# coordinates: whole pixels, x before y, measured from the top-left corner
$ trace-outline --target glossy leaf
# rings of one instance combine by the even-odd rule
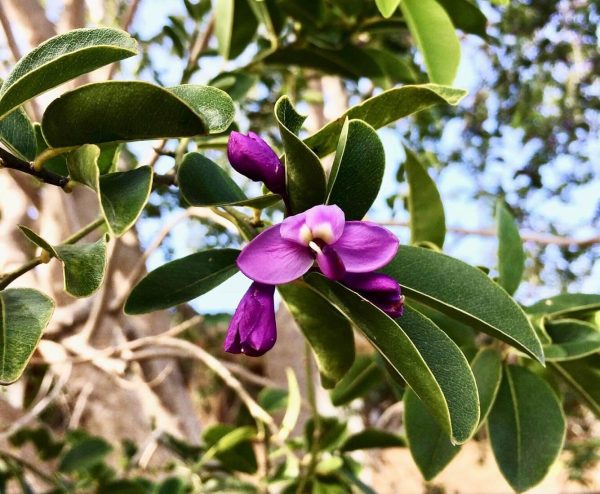
[[[378,8],[381,14],[386,18],[388,18],[392,16],[400,3],[400,0],[375,0]]]
[[[125,312],[129,314],[140,314],[171,307],[191,300],[211,290],[225,281],[238,271],[235,262],[240,251],[233,249],[213,249],[199,252],[167,263],[149,273],[134,287],[125,304]]]
[[[330,392],[332,403],[336,406],[340,406],[348,403],[357,398],[363,397],[374,387],[380,384],[383,379],[383,372],[380,366],[371,357],[358,355],[355,359],[351,367],[345,375]]]
[[[455,78],[460,60],[460,44],[452,21],[442,6],[435,0],[403,0],[400,4],[401,11],[417,46],[423,57],[431,83],[451,85]]]
[[[364,101],[360,104],[352,107],[342,115],[326,125],[304,141],[318,156],[324,156],[336,150],[338,139],[345,120],[357,119],[362,120],[377,129],[404,117],[439,104],[457,105],[466,94],[466,91],[450,87],[431,84],[423,85],[407,85],[385,91]]]
[[[25,161],[32,161],[35,159],[37,146],[35,130],[29,118],[23,108],[17,108],[5,116],[0,121],[0,142],[10,152]]]
[[[502,361],[497,351],[489,348],[482,348],[476,355],[471,362],[471,367],[476,381],[478,392],[480,407],[480,424],[485,422],[497,395],[500,386],[502,375]]]
[[[185,156],[178,170],[178,182],[181,194],[188,203],[194,206],[216,206],[227,205],[248,206],[258,208],[264,208],[275,204],[281,200],[280,195],[270,194],[254,198],[247,198],[241,189],[220,166],[199,153],[191,152]]]
[[[287,96],[282,96],[275,105],[275,113],[279,126],[285,152],[286,180],[290,208],[292,213],[299,213],[324,202],[326,189],[324,170],[319,159],[296,134],[299,130],[305,118],[297,113]]]
[[[61,261],[63,268],[64,288],[67,293],[75,297],[86,297],[92,295],[100,286],[104,277],[106,266],[106,241],[104,237],[94,243],[68,245],[64,244],[53,246],[27,227],[19,225],[21,232],[33,243]]]
[[[257,20],[249,4],[249,0],[215,0],[214,5],[215,33],[217,39],[219,52],[225,59],[233,59],[240,55],[251,41],[255,34],[258,26]]]
[[[563,317],[575,317],[576,315],[597,310],[600,310],[600,295],[596,294],[571,293],[565,293],[556,296],[541,300],[534,304],[524,309],[530,315],[546,314],[554,318]]]
[[[127,32],[110,28],[93,28],[91,29],[76,29],[49,39],[23,57],[8,75],[0,89],[0,115],[4,115],[31,98],[80,75],[90,72],[103,66],[137,54],[137,43]]]
[[[54,301],[37,290],[24,288],[0,290],[0,384],[7,385],[17,380],[21,376],[39,341],[45,328],[49,322],[54,310]]]
[[[444,8],[451,19],[455,27],[467,33],[474,34],[482,38],[486,37],[487,18],[472,0],[437,0]]]
[[[499,275],[498,282],[509,294],[513,294],[517,290],[522,278],[525,265],[525,255],[522,242],[518,228],[514,218],[502,201],[498,201],[496,212],[496,217],[498,241],[498,267]]]
[[[292,283],[278,288],[290,312],[310,344],[315,354],[321,377],[321,382],[325,388],[332,388],[344,377],[354,362],[355,353],[353,331],[348,321],[341,315],[324,299],[306,286],[299,283]]]
[[[571,361],[557,362],[549,362],[549,367],[552,371],[566,382],[571,388],[583,401],[598,418],[600,418],[600,356],[593,355],[588,357]]]
[[[577,359],[593,354],[600,351],[600,331],[593,325],[577,320],[566,319],[545,323],[545,330],[552,340],[552,344],[544,346],[544,353],[548,361],[561,361]]]
[[[541,344],[533,328],[523,311],[509,295],[480,270],[454,258],[423,248],[408,246],[401,246],[396,258],[388,265],[382,271],[395,278],[400,284],[405,295],[448,315],[474,328],[504,341],[542,362],[544,361]]]
[[[401,437],[395,434],[383,430],[367,428],[358,433],[352,435],[345,440],[340,449],[344,452],[359,450],[381,448],[403,447],[407,446],[405,440]]]
[[[460,451],[460,447],[452,444],[446,432],[432,415],[428,409],[413,391],[408,389],[404,398],[405,409],[404,418],[409,449],[412,457],[425,480],[430,480],[443,470]]]
[[[502,382],[494,405],[488,419],[488,431],[493,452],[502,474],[513,488],[518,492],[522,492],[534,486],[543,480],[562,449],[565,433],[565,420],[560,402],[551,388],[544,380],[525,368],[511,365],[504,368]]]
[[[72,180],[87,186],[96,192],[98,196],[102,213],[106,220],[110,231],[116,236],[121,236],[133,226],[145,207],[151,191],[153,175],[152,169],[148,166],[144,166],[124,172],[117,172],[100,175],[98,161],[101,154],[100,147],[93,145],[85,145],[70,153],[67,159],[67,167]]]
[[[404,165],[409,188],[408,202],[410,215],[411,243],[426,242],[431,242],[441,248],[443,247],[446,232],[445,215],[442,201],[434,181],[430,177],[425,167],[414,152],[405,146],[406,160]]]
[[[49,105],[42,120],[42,128],[46,141],[53,147],[63,147],[110,142],[144,140],[173,137],[187,137],[225,131],[234,118],[233,102],[225,92],[208,86],[184,85],[166,89],[142,81],[110,81],[85,85],[64,94]]]
[[[340,284],[329,280],[321,275],[315,273],[305,276],[306,282],[331,302],[355,326],[362,331],[372,344],[422,399],[453,441],[459,444],[469,439],[474,432],[479,418],[479,411],[475,381],[464,355],[448,336],[428,319],[412,309],[407,308],[403,316],[395,321],[359,295]]]
[[[360,220],[364,217],[377,197],[382,182],[385,169],[385,154],[383,146],[375,130],[369,125],[359,120],[350,120],[341,132],[335,159],[329,178],[327,204],[335,204],[343,210],[347,221]]]

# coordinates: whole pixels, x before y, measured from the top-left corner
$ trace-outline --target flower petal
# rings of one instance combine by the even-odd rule
[[[323,274],[329,278],[335,280],[341,280],[347,272],[338,254],[332,248],[325,246],[317,255],[316,259],[319,267]]]
[[[280,232],[280,225],[275,225],[262,232],[243,249],[237,260],[238,267],[246,276],[255,281],[272,285],[284,284],[293,281],[307,272],[313,263],[313,257],[309,248],[290,241],[281,237]]]
[[[404,309],[404,299],[401,294],[400,286],[396,280],[384,274],[371,272],[373,273],[347,273],[342,282],[347,287],[357,292],[385,312],[392,318],[400,317],[403,313]]]
[[[260,356],[273,347],[277,338],[274,305],[274,286],[254,282],[243,297],[231,320],[224,345],[225,352],[234,353],[243,353],[250,356]]]
[[[301,245],[306,246],[312,239],[312,233],[307,237],[304,228],[309,228],[306,226],[306,212],[291,216],[284,219],[280,226],[281,226],[280,233],[283,238]]]
[[[398,251],[399,241],[390,231],[378,225],[363,221],[346,222],[343,234],[337,242],[332,245],[342,260],[348,272],[355,273],[363,273],[377,270],[390,262]]]
[[[332,205],[317,205],[306,211],[306,223],[312,233],[314,238],[318,238],[329,244],[333,244],[342,236],[345,226],[345,217],[344,213],[338,206]]]

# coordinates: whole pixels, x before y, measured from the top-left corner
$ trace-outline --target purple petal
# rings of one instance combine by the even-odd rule
[[[313,263],[313,257],[309,248],[290,241],[281,237],[280,232],[280,225],[275,225],[262,232],[243,249],[237,260],[238,267],[246,276],[255,281],[272,285],[284,284],[299,278],[309,270]]]
[[[328,244],[333,244],[340,238],[344,230],[345,222],[345,217],[343,212],[338,206],[332,205],[328,206],[320,205],[312,208],[304,212],[287,218],[282,222],[281,235],[285,238],[303,245],[307,245],[312,240],[319,239]]]
[[[346,222],[343,234],[339,240],[332,246],[337,252],[345,266],[347,271],[353,273],[362,273],[374,271],[384,266],[392,260],[397,252],[399,245],[398,239],[386,229],[376,224],[361,221]]]
[[[281,194],[285,194],[285,168],[281,163],[277,155],[265,141],[253,132],[246,136],[234,130],[230,135],[227,149],[229,161],[235,170],[254,181],[262,181],[273,192]]]
[[[399,317],[403,314],[404,306],[404,299],[401,294],[400,286],[397,281],[390,277],[380,273],[347,273],[341,282],[346,286],[359,293],[393,318]]]
[[[318,252],[316,259],[319,267],[323,274],[329,278],[335,280],[341,280],[346,273],[346,270],[343,263],[337,253],[332,248],[325,246],[319,254]]]
[[[224,344],[225,351],[231,353],[243,353],[250,356],[260,356],[273,347],[277,338],[274,305],[274,286],[261,284],[254,282],[242,298],[231,320]]]

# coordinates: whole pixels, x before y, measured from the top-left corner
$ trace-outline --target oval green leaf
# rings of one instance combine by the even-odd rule
[[[334,163],[331,172],[328,185],[328,195],[326,204],[335,204],[343,210],[347,221],[354,220],[360,220],[364,217],[375,200],[380,189],[385,169],[385,154],[383,146],[375,130],[369,125],[359,120],[350,120],[344,127],[341,133]]]
[[[480,407],[480,424],[484,423],[494,403],[500,386],[502,374],[502,361],[497,351],[490,348],[482,348],[476,355],[471,362],[471,367],[476,381],[478,392]]]
[[[404,294],[447,315],[501,340],[506,342],[543,363],[544,359],[541,343],[524,312],[504,290],[491,280],[480,270],[454,258],[423,248],[402,245],[396,258],[387,266],[382,271],[396,279],[402,287]]]
[[[362,331],[372,344],[413,389],[426,404],[453,442],[462,443],[469,439],[477,427],[479,416],[476,384],[468,363],[460,350],[445,333],[424,316],[410,308],[406,309],[404,315],[395,321],[361,296],[340,284],[329,280],[321,275],[314,273],[305,277],[308,284],[328,300],[355,326]]]
[[[488,431],[493,452],[501,472],[511,486],[518,492],[525,491],[542,481],[561,451],[565,435],[565,420],[560,402],[550,386],[542,379],[526,368],[511,365],[504,368],[502,383],[494,405],[488,419]]]
[[[48,324],[54,310],[54,302],[44,294],[34,289],[19,288],[0,291],[0,384],[7,385],[17,380],[21,376],[39,341],[45,328]]]
[[[600,351],[600,331],[594,325],[577,320],[566,319],[553,322],[549,320],[544,326],[547,333],[552,340],[552,344],[544,346],[544,353],[548,361],[561,361],[578,359],[595,353]]]
[[[377,429],[367,428],[360,432],[352,435],[346,439],[340,448],[341,451],[344,452],[367,449],[402,447],[406,447],[406,442],[402,437],[387,431]]]
[[[333,388],[347,373],[354,361],[355,353],[353,332],[349,323],[329,302],[309,288],[299,282],[277,287],[286,305],[314,351],[321,377],[322,385],[326,388]]]
[[[174,261],[169,262],[149,273],[134,287],[125,304],[125,312],[132,315],[146,313],[171,307],[191,300],[211,290],[225,281],[237,272],[236,260],[240,251],[233,249],[213,249],[198,252]]]
[[[96,242],[88,244],[64,245],[59,245],[54,247],[58,257],[63,264],[64,288],[67,293],[75,297],[87,297],[96,292],[101,285],[104,278],[106,267],[106,240],[104,236]]]
[[[412,150],[405,146],[406,159],[405,167],[409,190],[408,200],[410,216],[411,243],[426,242],[431,242],[443,249],[443,246],[446,232],[445,215],[442,200],[434,181],[430,177],[425,167]]]
[[[598,418],[600,418],[600,356],[593,355],[585,358],[557,363],[558,362],[549,362],[549,368],[567,383]]]
[[[460,60],[460,44],[452,21],[442,6],[435,0],[403,0],[400,4],[401,11],[418,48],[422,55],[431,82],[441,84],[450,84],[454,81]]]
[[[451,19],[455,27],[467,33],[474,34],[482,38],[486,37],[487,18],[472,0],[437,0],[444,8]]]
[[[358,355],[355,359],[353,364],[345,375],[330,392],[330,397],[334,406],[340,406],[348,403],[355,399],[364,396],[374,387],[380,384],[384,377],[381,367],[370,356]]]
[[[49,105],[43,117],[42,128],[46,141],[53,147],[66,147],[94,143],[143,140],[174,137],[187,137],[224,131],[232,121],[234,116],[233,102],[225,92],[208,86],[184,85],[168,89],[138,81],[110,81],[85,85],[64,94]]]
[[[275,104],[275,115],[278,122],[285,152],[286,180],[290,210],[292,214],[300,213],[316,205],[324,203],[326,190],[325,172],[318,157],[296,134],[299,130],[305,118],[297,113],[288,97],[283,95]]]
[[[565,293],[556,296],[541,300],[525,309],[527,313],[532,315],[545,314],[553,318],[568,317],[574,317],[579,314],[583,314],[591,311],[600,310],[600,295],[596,294],[571,293]]]
[[[400,0],[375,0],[378,8],[383,17],[388,18],[392,16],[400,3]]]
[[[460,451],[460,447],[452,444],[447,434],[432,415],[428,409],[414,392],[410,388],[406,393],[404,399],[405,408],[404,419],[408,444],[411,455],[424,478],[429,481],[442,471]]]
[[[336,150],[339,135],[346,119],[359,119],[371,125],[374,129],[378,129],[399,119],[439,104],[457,105],[467,93],[465,90],[431,84],[423,85],[407,85],[397,88],[390,89],[364,101],[360,104],[352,107],[339,117],[326,125],[304,141],[318,156],[324,156]]]
[[[0,88],[0,115],[3,116],[26,101],[44,92],[69,80],[103,66],[137,54],[137,43],[127,32],[110,28],[89,28],[87,29],[76,29],[49,39],[27,54],[17,63]]]
[[[498,282],[509,294],[513,294],[517,290],[522,278],[525,265],[525,255],[518,227],[514,218],[502,201],[497,203],[496,215],[498,242],[498,271],[499,273]]]
[[[0,120],[0,141],[11,153],[25,161],[33,161],[36,155],[37,145],[36,134],[32,123],[21,106],[8,114]]]

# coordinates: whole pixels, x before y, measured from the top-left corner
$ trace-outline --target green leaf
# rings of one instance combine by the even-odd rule
[[[482,348],[476,355],[471,362],[471,367],[476,381],[478,392],[480,407],[480,424],[484,423],[494,403],[500,386],[502,375],[502,361],[497,351],[489,348]]]
[[[256,431],[250,426],[235,428],[229,425],[223,424],[218,424],[206,430],[203,435],[204,440],[210,448],[204,456],[203,462],[214,456],[218,458],[225,468],[230,470],[243,472],[251,474],[256,472],[258,467],[256,458],[251,442],[256,436]]]
[[[493,452],[501,472],[511,486],[518,492],[527,490],[542,481],[561,451],[565,434],[565,420],[560,402],[551,388],[544,380],[525,368],[516,366],[508,366],[504,369],[502,382],[494,405],[488,419],[488,431]]]
[[[330,395],[333,405],[340,406],[348,403],[357,398],[365,396],[368,391],[381,383],[384,378],[381,367],[370,357],[360,355],[356,357],[352,366],[345,375],[330,392]]]
[[[86,297],[92,295],[101,285],[104,277],[106,266],[106,240],[104,236],[95,243],[53,246],[27,227],[19,224],[19,228],[30,241],[61,261],[63,266],[64,288],[67,293],[75,297]]]
[[[249,199],[240,188],[218,164],[198,153],[192,152],[185,155],[178,171],[178,182],[181,194],[188,203],[194,206],[220,206],[225,205],[248,206],[262,209],[275,204],[282,199],[279,195],[271,194]]]
[[[404,398],[405,409],[404,418],[409,449],[412,457],[425,480],[431,480],[447,466],[460,450],[460,446],[453,445],[450,441],[447,434],[432,415],[428,409],[413,391],[408,389]]]
[[[96,242],[89,244],[63,245],[55,246],[57,257],[63,262],[64,287],[66,292],[75,297],[87,297],[96,292],[103,282],[106,268],[106,240],[104,236]]]
[[[185,494],[188,492],[187,483],[183,479],[176,477],[170,477],[161,481],[159,485],[157,485],[156,490],[156,494]]]
[[[242,100],[250,90],[258,81],[257,76],[243,72],[222,72],[214,78],[209,81],[209,85],[225,91],[235,101]]]
[[[225,92],[208,86],[190,85],[162,88],[142,81],[110,81],[85,85],[64,94],[49,105],[43,117],[42,128],[46,141],[53,147],[66,147],[94,143],[146,140],[173,137],[188,137],[225,131],[233,120],[234,114],[233,102]]]
[[[21,107],[14,110],[0,120],[0,142],[5,146],[8,151],[25,161],[34,161],[36,154],[37,144],[35,131],[32,123],[24,110]]]
[[[479,411],[475,381],[464,355],[448,336],[424,316],[410,308],[406,309],[403,316],[395,321],[364,298],[340,284],[329,280],[321,275],[313,273],[304,277],[308,284],[328,300],[355,326],[362,331],[372,344],[423,400],[454,442],[461,443],[469,439],[474,432],[479,419]]]
[[[512,215],[502,201],[497,203],[496,215],[498,242],[498,267],[499,275],[498,282],[509,294],[513,294],[517,290],[522,278],[525,265],[525,255],[518,227]]]
[[[62,458],[59,465],[58,470],[64,473],[81,472],[86,470],[101,463],[104,459],[113,449],[111,445],[103,439],[95,437],[91,437],[83,440],[71,448]]]
[[[49,39],[23,57],[14,67],[0,88],[0,115],[3,116],[26,101],[44,92],[69,80],[103,66],[138,54],[135,40],[126,32],[110,28],[93,28],[73,30]]]
[[[594,325],[577,320],[566,319],[553,322],[550,321],[545,324],[545,330],[552,340],[552,344],[544,346],[544,353],[548,361],[561,361],[577,359],[593,354],[600,351],[600,331]]]
[[[258,393],[257,401],[261,407],[270,413],[283,410],[288,406],[289,396],[288,390],[276,388],[264,388]]]
[[[474,34],[485,39],[486,35],[487,19],[475,3],[470,0],[437,0],[444,8],[451,19],[455,27],[467,33]]]
[[[257,0],[216,0],[214,5],[215,33],[217,39],[219,52],[225,59],[234,59],[242,53],[255,36],[258,26],[258,22],[250,6],[248,1],[253,2]]]
[[[97,193],[102,213],[105,218],[111,233],[118,237],[127,232],[135,223],[141,214],[148,200],[152,187],[153,171],[148,165],[124,172],[117,172],[100,175],[98,161],[101,155],[100,147],[93,145],[85,145],[69,154],[67,160],[67,166],[71,179],[89,187]]]
[[[553,297],[541,300],[525,309],[527,313],[532,315],[545,314],[553,318],[566,317],[575,317],[576,315],[598,310],[600,310],[600,295],[596,294],[586,294],[578,293],[572,294],[568,293],[564,293]]]
[[[275,104],[275,113],[279,126],[285,152],[286,179],[290,208],[292,214],[303,212],[313,206],[324,203],[326,188],[325,175],[324,170],[319,159],[311,150],[296,134],[299,130],[305,118],[297,113],[288,97],[283,95]]]
[[[345,440],[340,449],[343,452],[367,449],[384,448],[403,447],[407,446],[405,440],[401,437],[395,434],[383,430],[367,428],[360,432],[352,435]]]
[[[423,57],[430,80],[434,83],[450,85],[454,81],[460,61],[460,44],[451,20],[442,6],[435,0],[403,0],[400,4],[401,11],[418,48]]]
[[[406,155],[405,168],[409,189],[408,201],[410,214],[411,243],[426,242],[431,242],[443,249],[446,230],[444,209],[440,195],[434,182],[429,175],[424,165],[412,150],[404,146]]]
[[[557,363],[558,362],[549,362],[549,368],[567,383],[598,418],[600,418],[600,356],[593,355],[585,358]]]
[[[466,91],[450,87],[431,84],[423,85],[407,85],[385,91],[351,108],[342,115],[326,125],[304,141],[318,156],[324,156],[336,150],[339,135],[346,119],[359,119],[378,129],[388,124],[407,116],[439,104],[457,105],[466,94]]]
[[[392,16],[400,3],[400,0],[375,0],[377,7],[384,18],[388,18]]]
[[[171,307],[191,300],[211,290],[225,281],[237,272],[236,260],[240,251],[233,249],[212,249],[198,252],[165,264],[146,275],[133,289],[125,305],[125,312],[132,315],[145,313]]]
[[[35,289],[19,288],[0,291],[0,384],[7,385],[17,380],[21,376],[39,341],[45,328],[49,322],[54,310],[54,301]]]
[[[299,283],[294,283],[286,285],[279,286],[278,289],[292,315],[313,349],[321,376],[322,385],[326,388],[332,388],[345,376],[353,364],[355,353],[353,332],[349,322],[334,309],[326,300],[304,285]]]
[[[344,127],[341,133],[335,159],[330,176],[328,186],[328,195],[326,204],[335,204],[343,210],[347,221],[356,220],[361,220],[366,214],[376,198],[382,183],[385,167],[385,154],[383,146],[375,130],[369,125],[359,120],[350,120]]]
[[[405,295],[475,328],[508,343],[543,363],[544,359],[541,343],[524,312],[508,294],[480,270],[454,258],[423,248],[402,245],[395,259],[382,270],[399,282]]]

